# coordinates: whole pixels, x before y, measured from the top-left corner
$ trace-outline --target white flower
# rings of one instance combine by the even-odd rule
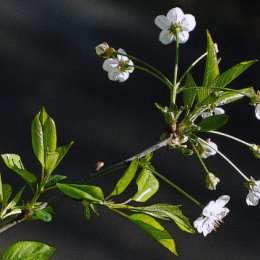
[[[257,206],[260,198],[260,180],[256,181],[253,179],[251,180],[250,180],[248,184],[249,190],[249,192],[246,198],[246,201],[247,205],[252,206]]]
[[[215,107],[214,109],[210,111],[206,111],[201,113],[201,116],[203,119],[214,115],[218,115],[225,114],[225,110],[219,107]]]
[[[189,14],[184,14],[182,10],[178,7],[171,9],[167,14],[167,16],[161,15],[157,16],[155,19],[155,24],[162,30],[159,36],[159,41],[166,45],[170,43],[178,38],[178,42],[181,43],[185,43],[189,38],[189,32],[193,30],[195,28],[196,24],[195,18],[193,15]]]
[[[222,220],[229,212],[228,208],[224,207],[228,202],[231,198],[227,195],[224,195],[220,197],[215,201],[210,201],[207,205],[203,210],[201,216],[194,221],[194,226],[197,230],[199,233],[203,233],[204,236],[207,236],[210,232],[215,231],[216,231],[216,227],[217,229],[223,221]]]
[[[205,158],[204,159],[210,156],[212,156],[216,154],[218,150],[218,148],[216,144],[209,139],[206,140],[206,141],[208,145],[204,144],[205,143],[200,143],[200,146],[198,147],[198,151],[200,154],[201,158]]]
[[[108,76],[110,80],[115,81],[123,82],[127,80],[129,76],[129,73],[132,73],[134,69],[134,64],[127,56],[123,55],[127,53],[122,49],[118,49],[118,51],[117,52],[121,54],[117,54],[116,57],[112,58],[106,59],[103,64],[103,69],[108,72]]]
[[[260,103],[256,105],[255,110],[255,115],[258,120],[260,120]]]

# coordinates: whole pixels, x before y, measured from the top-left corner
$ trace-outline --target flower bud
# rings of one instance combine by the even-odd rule
[[[106,42],[104,42],[100,44],[95,47],[96,53],[98,56],[104,59],[111,57],[114,54],[115,50],[109,46]]]
[[[260,158],[260,145],[252,144],[250,147],[250,151],[251,149],[253,153],[255,157],[256,158]]]
[[[212,173],[208,173],[210,174],[207,174],[205,181],[206,187],[207,189],[212,190],[216,190],[216,187],[217,185],[220,181],[221,180]]]

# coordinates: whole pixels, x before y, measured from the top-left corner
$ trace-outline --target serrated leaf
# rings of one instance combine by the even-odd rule
[[[239,89],[238,90],[232,91],[227,91],[220,93],[218,97],[215,101],[216,104],[218,105],[222,105],[237,101],[245,96],[249,98],[253,98],[255,96],[255,92],[253,88],[251,87],[247,88]]]
[[[104,196],[102,191],[100,187],[89,185],[68,184],[64,184],[58,183],[57,186],[58,189],[66,195],[74,199],[84,199],[92,201],[99,202],[104,200]]]
[[[171,252],[176,255],[178,255],[176,248],[175,242],[170,233],[158,222],[152,217],[144,214],[135,214],[128,216],[128,219],[134,223],[143,230],[156,240],[156,241]]]
[[[50,222],[52,219],[52,215],[50,213],[43,209],[36,209],[35,208],[34,213],[37,218],[37,219],[41,220],[45,222]]]
[[[55,250],[55,248],[43,243],[34,241],[20,241],[13,244],[6,249],[1,257],[2,260],[48,260],[54,254]]]
[[[207,31],[207,56],[205,69],[203,82],[203,86],[206,87],[212,87],[214,84],[216,78],[218,77],[219,73],[218,62],[216,53],[214,43],[208,30]]]
[[[188,109],[192,107],[193,103],[194,103],[197,92],[196,88],[196,84],[191,74],[189,72],[186,77],[185,84],[185,88],[183,92],[183,101],[184,107],[188,108]]]
[[[143,168],[143,169],[139,175],[137,180],[136,183],[138,187],[138,191],[137,192],[132,198],[132,200],[139,202],[144,202],[151,198],[158,190],[159,188],[159,182],[151,172],[151,171],[146,168]]]
[[[242,73],[255,63],[258,61],[256,60],[250,60],[252,61],[247,61],[241,62],[238,64],[232,67],[220,75],[219,76],[217,79],[215,86],[216,87],[224,88],[236,78]]]
[[[189,221],[187,217],[184,216],[182,212],[179,208],[181,206],[177,206],[163,203],[160,203],[149,206],[143,207],[136,207],[130,210],[135,211],[142,212],[144,213],[160,219],[169,220],[171,220],[175,222],[180,229],[186,232],[191,233],[195,233],[195,231]]]
[[[116,196],[124,192],[125,190],[129,185],[133,179],[137,171],[139,162],[138,163],[138,159],[136,159],[132,161],[128,168],[124,173],[122,177],[120,178],[111,194],[110,194],[109,198],[111,196]]]
[[[19,155],[15,154],[3,154],[1,155],[7,167],[15,172],[22,177],[25,181],[29,183],[33,183],[37,181],[37,178],[31,172],[27,171],[23,165],[23,164]]]
[[[45,184],[45,188],[47,188],[54,185],[58,182],[67,178],[67,176],[61,175],[54,175],[52,176],[47,180]]]
[[[200,121],[198,125],[201,128],[197,131],[211,131],[216,130],[220,128],[226,124],[228,120],[228,116],[224,114],[220,115],[216,115],[205,118]]]

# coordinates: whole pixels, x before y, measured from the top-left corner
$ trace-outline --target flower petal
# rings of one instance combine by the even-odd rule
[[[230,196],[226,195],[223,195],[221,196],[217,199],[215,203],[216,203],[216,206],[220,207],[224,207],[229,201],[230,200]]]
[[[156,17],[154,23],[155,21],[155,23],[159,28],[163,30],[168,29],[169,29],[170,25],[171,25],[169,21],[166,16],[162,15],[160,15]]]
[[[179,43],[183,44],[186,43],[189,38],[189,32],[185,31],[181,31],[180,33],[179,31],[177,38],[178,36]]]
[[[246,202],[248,206],[257,206],[259,201],[259,196],[256,195],[253,191],[249,191],[249,192],[246,198]]]
[[[118,76],[121,72],[119,69],[115,68],[109,71],[108,72],[108,78],[113,81],[117,81],[118,80]]]
[[[132,60],[129,60],[128,62],[129,68],[128,66],[127,72],[132,73],[134,70],[134,64]]]
[[[119,82],[123,82],[127,80],[129,77],[129,73],[127,72],[121,72],[120,75],[119,73],[117,78]]]
[[[194,16],[190,14],[185,14],[184,17],[181,22],[182,29],[189,32],[193,30],[194,29],[196,25],[196,21]]]
[[[161,32],[159,36],[159,41],[164,44],[166,45],[171,43],[175,38],[173,34],[169,32],[171,31],[168,30],[165,30],[161,31]]]
[[[213,111],[215,115],[218,115],[225,114],[225,110],[219,107],[216,107]]]
[[[117,52],[121,54],[117,54],[117,57],[120,62],[124,62],[128,61],[128,57],[124,55],[128,54],[122,49],[120,47]]]
[[[167,19],[170,21],[168,22],[175,24],[173,23],[177,23],[181,22],[184,17],[184,13],[183,13],[182,9],[181,9],[178,7],[171,9],[167,14]]]
[[[260,104],[257,104],[255,108],[255,115],[258,120],[260,120]]]
[[[116,59],[108,58],[110,59],[106,59],[103,64],[103,69],[108,72],[114,69],[118,66],[118,60]]]

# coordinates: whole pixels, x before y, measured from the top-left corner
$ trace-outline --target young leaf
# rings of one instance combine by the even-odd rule
[[[224,114],[220,115],[216,115],[212,116],[202,119],[198,125],[201,128],[197,131],[209,131],[216,130],[220,128],[226,124],[228,120],[228,116]]]
[[[245,96],[249,98],[253,98],[255,96],[255,92],[253,88],[251,87],[247,88],[246,88],[233,91],[226,91],[222,92],[219,96],[215,101],[216,104],[221,105],[227,104],[233,102],[234,102],[244,97]]]
[[[7,167],[15,172],[19,175],[28,183],[32,183],[36,182],[37,179],[31,172],[27,171],[23,165],[23,164],[19,155],[15,154],[3,154],[1,155]]]
[[[0,259],[7,260],[48,260],[52,256],[55,251],[55,248],[49,246],[49,245],[34,241],[20,241],[13,244],[6,249]]]
[[[66,195],[74,199],[84,199],[92,201],[99,202],[104,200],[104,196],[102,191],[100,187],[89,185],[67,184],[66,184],[58,183],[57,186],[58,189]]]
[[[54,175],[52,176],[47,180],[45,184],[45,188],[47,188],[54,185],[58,182],[67,178],[67,176],[59,175]]]
[[[151,171],[146,168],[143,168],[143,169],[138,177],[138,178],[136,182],[138,187],[138,191],[137,192],[132,198],[132,200],[139,202],[144,202],[151,198],[158,190],[159,188],[159,182],[151,172]]]
[[[205,69],[203,82],[203,86],[209,88],[213,86],[216,78],[218,77],[219,73],[218,62],[216,53],[214,43],[208,30],[207,33],[207,57]]]
[[[167,220],[171,220],[175,222],[180,229],[186,232],[191,233],[195,233],[195,232],[193,228],[188,219],[184,216],[182,212],[179,208],[181,206],[177,206],[163,203],[160,203],[149,206],[141,207],[136,207],[130,210],[140,212],[142,212],[157,218]]]
[[[191,108],[194,102],[197,92],[196,88],[196,84],[191,74],[189,72],[186,77],[185,86],[185,88],[183,92],[183,99],[184,107],[189,108],[187,109]]]
[[[1,173],[0,174],[0,204],[2,202],[3,198],[3,186],[2,182]]]
[[[138,159],[136,159],[132,161],[128,168],[124,173],[122,177],[120,178],[110,196],[116,196],[124,192],[133,179],[137,171],[139,162],[138,163]]]
[[[41,220],[45,222],[50,222],[52,219],[52,215],[50,213],[43,209],[36,209],[35,208],[34,213],[37,218],[37,219]]]
[[[223,73],[218,77],[216,82],[215,87],[225,88],[225,87],[242,73],[246,70],[252,65],[258,61],[256,60],[252,60],[250,61],[245,61],[238,64],[232,67]]]
[[[32,140],[32,144],[33,150],[36,156],[40,162],[42,166],[45,166],[45,156],[47,152],[53,152],[56,150],[57,140],[56,129],[55,124],[53,120],[47,113],[45,109],[46,108],[42,108],[40,112],[36,115],[32,122],[31,130]]]
[[[55,152],[59,154],[59,155],[54,168],[52,168],[52,171],[54,171],[56,167],[57,167],[64,157],[71,147],[73,145],[74,141],[71,141],[71,142],[63,146],[57,148]]]
[[[11,209],[15,207],[18,203],[20,200],[23,193],[25,187],[23,187],[16,195],[9,203],[6,207],[6,209]]]
[[[1,207],[5,208],[10,198],[12,193],[12,189],[11,185],[7,184],[3,184],[3,197],[2,204],[3,206]]]
[[[151,236],[159,243],[173,253],[173,254],[178,255],[177,251],[176,250],[175,242],[170,233],[158,222],[152,217],[144,214],[134,214],[129,216],[128,215],[128,219],[134,223],[143,230]]]

